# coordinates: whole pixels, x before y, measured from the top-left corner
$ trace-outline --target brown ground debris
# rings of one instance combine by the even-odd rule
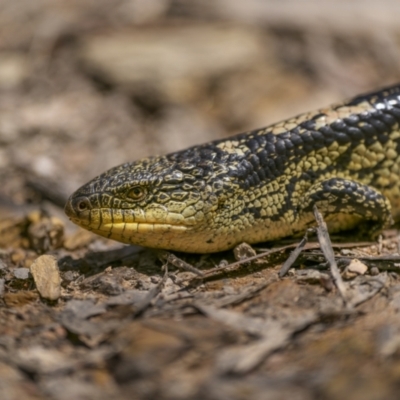
[[[313,234],[296,253],[297,241],[242,247],[216,255],[170,255],[108,241],[72,226],[61,210],[68,194],[95,175],[115,165],[149,155],[160,154],[271,123],[349,96],[400,80],[399,6],[387,0],[377,6],[357,0],[335,2],[335,7],[312,0],[301,2],[201,0],[106,0],[93,1],[3,0],[0,5],[0,398],[8,399],[147,399],[284,400],[398,399],[400,377],[400,237],[397,230],[386,231],[378,243],[353,243],[351,237],[332,238],[333,247],[322,251]]]

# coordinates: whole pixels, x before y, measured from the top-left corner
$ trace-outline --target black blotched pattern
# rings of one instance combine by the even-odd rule
[[[258,135],[258,131],[249,132],[247,136],[243,133],[227,140],[245,140],[244,144],[249,148],[249,152],[241,156],[236,155],[232,158],[238,167],[227,172],[230,176],[238,178],[239,183],[246,189],[258,185],[259,181],[265,184],[279,177],[290,164],[295,164],[313,151],[328,147],[334,142],[343,145],[351,144],[348,150],[336,162],[336,168],[341,166],[345,168],[350,159],[352,150],[363,140],[367,147],[378,141],[383,145],[389,140],[389,134],[394,126],[400,122],[400,85],[387,90],[392,94],[377,97],[376,93],[358,97],[346,105],[356,106],[360,103],[373,101],[374,108],[370,111],[362,111],[358,114],[352,114],[347,117],[339,119],[328,125],[316,129],[315,120],[324,114],[317,114],[311,119],[303,122],[293,129],[279,134],[266,133]],[[307,172],[307,179],[314,179],[317,174],[312,172]],[[221,141],[211,143],[212,148],[222,142]],[[254,172],[258,175],[259,180],[254,179]],[[249,162],[253,168],[248,167]]]
[[[372,93],[368,95],[359,96],[347,103],[348,106],[356,106],[360,103],[370,102],[374,107],[372,111],[362,111],[337,120],[330,124],[316,129],[316,120],[325,114],[315,114],[291,130],[279,134],[267,133],[268,128],[240,134],[232,137],[193,147],[158,158],[152,158],[134,163],[128,163],[112,169],[103,174],[81,189],[83,194],[98,192],[140,179],[150,179],[155,175],[162,176],[176,169],[194,177],[203,179],[210,183],[224,176],[234,179],[242,188],[247,189],[266,184],[280,177],[287,168],[296,164],[311,152],[329,146],[335,141],[342,145],[351,144],[347,152],[341,155],[340,160],[336,161],[337,166],[345,168],[350,158],[352,149],[363,140],[367,147],[378,141],[384,144],[388,139],[388,134],[396,123],[400,123],[400,86],[396,86],[383,92]],[[217,146],[226,141],[236,141],[245,149],[244,153],[224,151]],[[154,160],[158,160],[157,173],[154,172]],[[313,175],[306,171],[308,179],[313,179]],[[400,154],[400,139],[396,148]]]

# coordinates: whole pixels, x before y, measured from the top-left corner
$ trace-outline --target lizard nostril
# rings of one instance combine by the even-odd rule
[[[83,211],[87,209],[88,207],[88,206],[87,202],[83,201],[79,201],[81,202],[77,203],[77,208],[79,211]]]
[[[86,211],[90,210],[91,206],[90,200],[86,197],[85,196],[81,196],[71,200],[68,203],[65,210],[67,214],[67,215],[71,216],[78,215],[83,212]]]

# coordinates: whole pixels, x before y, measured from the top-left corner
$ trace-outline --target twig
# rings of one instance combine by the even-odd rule
[[[188,271],[193,273],[203,278],[204,274],[204,273],[198,269],[171,253],[164,251],[160,251],[158,254],[160,258],[164,260],[168,263],[170,263],[174,266],[182,270]]]
[[[350,242],[346,243],[331,243],[333,248],[342,249],[346,249],[363,247],[367,247],[372,245],[376,243],[374,242]],[[317,242],[310,242],[312,243],[307,243],[305,247],[304,246],[304,250],[319,249],[320,247],[319,243]],[[288,245],[285,245],[285,249],[288,248],[293,248],[297,247],[298,244],[294,243],[292,243]],[[257,247],[255,247],[256,250],[262,252],[269,251],[269,249],[265,249]],[[279,249],[283,248],[283,246],[282,245]],[[400,236],[399,239],[400,241]]]
[[[307,230],[303,238],[292,253],[291,253],[289,257],[282,266],[279,272],[279,277],[282,278],[289,270],[300,254],[307,242],[308,238],[308,232]]]
[[[347,292],[346,286],[343,281],[336,263],[335,257],[326,224],[316,205],[314,205],[314,215],[318,225],[317,229],[317,233],[322,252],[324,253],[324,255],[330,266],[331,274],[334,282],[345,304],[348,305]]]
[[[222,273],[229,273],[234,271],[244,264],[259,259],[291,249],[296,248],[299,244],[290,244],[275,248],[266,250],[261,253],[243,260],[240,260],[233,263],[222,266],[215,267],[204,272],[201,278],[208,279],[218,275]],[[336,248],[348,248],[371,245],[371,242],[366,242],[354,243],[352,242],[347,244],[343,243],[333,244],[332,246]],[[306,243],[303,248],[303,250],[308,250],[321,248],[319,243]],[[195,276],[194,280],[198,280],[200,278]]]
[[[221,267],[216,267],[206,271],[201,278],[206,279],[218,275],[222,273],[227,273],[235,271],[237,268],[246,263],[266,257],[273,254],[279,253],[286,250],[295,247],[292,243],[291,245],[288,245],[266,251],[251,257],[228,264]],[[197,279],[199,278],[194,278]]]
[[[377,261],[377,262],[381,261],[400,262],[400,256],[398,255],[394,255],[388,254],[390,255],[374,256],[363,255],[345,256],[340,255],[335,257],[336,260],[346,260],[350,261],[356,258],[361,261]],[[306,255],[313,256],[321,256],[321,253],[317,252],[310,252]]]

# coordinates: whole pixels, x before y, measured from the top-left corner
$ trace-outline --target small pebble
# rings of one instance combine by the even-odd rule
[[[70,271],[66,271],[63,275],[63,279],[64,283],[69,283],[75,280],[79,277],[79,272],[75,271],[68,270]]]
[[[378,249],[376,245],[372,245],[370,248],[370,249],[371,254],[376,254],[378,251]]]
[[[379,269],[376,267],[372,267],[370,270],[370,275],[375,276],[379,274]]]
[[[243,242],[235,247],[233,251],[236,261],[241,261],[254,256],[256,255],[256,251],[248,244]]]
[[[350,272],[355,273],[359,275],[363,275],[368,271],[368,267],[358,259],[353,259],[348,266],[347,269]]]
[[[352,251],[348,249],[342,249],[341,248],[340,253],[345,256],[353,254],[352,253]]]
[[[151,282],[157,284],[160,282],[161,278],[158,276],[151,276],[150,279]]]
[[[358,275],[363,275],[368,271],[368,267],[358,259],[353,259],[346,268],[342,274],[342,278],[349,280],[354,278]]]
[[[13,272],[15,278],[19,279],[24,280],[28,279],[29,277],[30,270],[27,268],[15,268]]]
[[[60,297],[61,293],[61,280],[60,273],[58,268],[57,261],[54,256],[46,255],[42,255],[36,259],[33,263],[30,268],[31,274],[32,274],[37,288],[42,298],[54,301]]]

